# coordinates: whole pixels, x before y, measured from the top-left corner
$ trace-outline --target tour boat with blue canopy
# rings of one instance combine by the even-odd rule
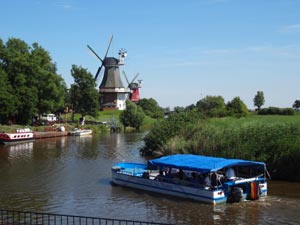
[[[267,177],[269,177],[265,163],[261,162],[238,159],[229,159],[216,157],[187,154],[177,154],[166,156],[156,159],[150,160],[146,163],[120,162],[112,166],[112,181],[114,184],[157,193],[195,200],[202,202],[215,204],[220,203],[228,203],[239,202],[243,200],[256,200],[263,196],[267,196]]]

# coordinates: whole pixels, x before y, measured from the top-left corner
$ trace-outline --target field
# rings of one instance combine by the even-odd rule
[[[250,115],[250,116],[239,118],[226,117],[224,118],[214,118],[210,120],[211,122],[217,126],[223,127],[236,126],[243,126],[253,124],[260,124],[261,126],[275,124],[300,124],[300,115],[289,116],[279,115]]]

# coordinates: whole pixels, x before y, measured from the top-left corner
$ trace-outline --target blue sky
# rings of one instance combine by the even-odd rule
[[[108,56],[117,57],[118,49],[125,48],[128,52],[125,65],[120,70],[125,70],[128,77],[133,78],[136,73],[140,73],[139,78],[143,80],[143,86],[140,92],[142,97],[156,99],[161,107],[188,106],[208,95],[222,95],[227,103],[238,95],[250,109],[254,108],[253,99],[257,91],[263,91],[265,96],[265,106],[291,107],[294,101],[300,98],[300,0],[190,0],[186,1],[168,0],[118,0],[112,1],[90,0],[83,1],[75,0],[1,0],[0,17],[0,37],[5,43],[9,37],[19,38],[30,44],[37,42],[50,53],[52,59],[57,65],[58,71],[68,84],[74,83],[70,71],[72,64],[78,65],[88,69],[92,74],[96,73],[100,62],[87,50],[87,43],[102,57],[105,53],[111,33],[114,37]],[[124,85],[126,79],[121,74]]]

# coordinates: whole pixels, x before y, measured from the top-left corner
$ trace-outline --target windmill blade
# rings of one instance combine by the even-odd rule
[[[96,81],[98,77],[103,66],[103,62],[102,64],[98,69],[94,79]]]
[[[87,44],[88,49],[102,62],[103,64],[103,61],[92,48],[88,45]]]
[[[122,71],[125,77],[128,84],[129,85],[130,84],[126,75],[125,71]]]
[[[113,37],[113,35],[111,35],[111,36],[107,50],[104,58],[106,58],[111,44]]]
[[[138,72],[131,82],[132,83],[133,83],[135,79],[139,76],[139,74]]]

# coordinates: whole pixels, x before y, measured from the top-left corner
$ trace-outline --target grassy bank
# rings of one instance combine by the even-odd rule
[[[99,111],[97,115],[97,116],[94,117],[89,115],[85,116],[85,120],[90,122],[94,122],[98,123],[97,125],[87,124],[83,126],[82,127],[79,123],[81,116],[80,114],[75,114],[74,117],[74,122],[69,122],[73,119],[71,113],[63,114],[61,117],[62,120],[65,121],[63,124],[68,131],[76,127],[87,128],[93,129],[94,133],[100,133],[109,131],[109,125],[113,120],[117,122],[122,128],[122,124],[119,121],[119,116],[122,111]],[[18,129],[27,127],[30,128],[34,131],[44,131],[46,126],[42,126],[20,125],[1,125],[0,123],[0,131],[9,132],[14,132]],[[141,128],[141,130],[145,130],[150,129],[157,120],[146,116],[143,124]],[[135,130],[132,128],[128,127],[125,131],[130,131]],[[107,122],[107,126],[102,125],[99,123],[104,123],[102,122]]]
[[[223,157],[235,158],[239,158],[266,162],[269,170],[274,178],[290,180],[296,181],[300,181],[300,116],[258,116],[256,115],[238,119],[236,118],[217,118],[206,120],[201,119],[185,125],[174,135],[169,138],[159,147],[163,154],[186,153],[200,154]],[[160,136],[166,135],[161,133]],[[169,125],[169,132],[171,129]]]

